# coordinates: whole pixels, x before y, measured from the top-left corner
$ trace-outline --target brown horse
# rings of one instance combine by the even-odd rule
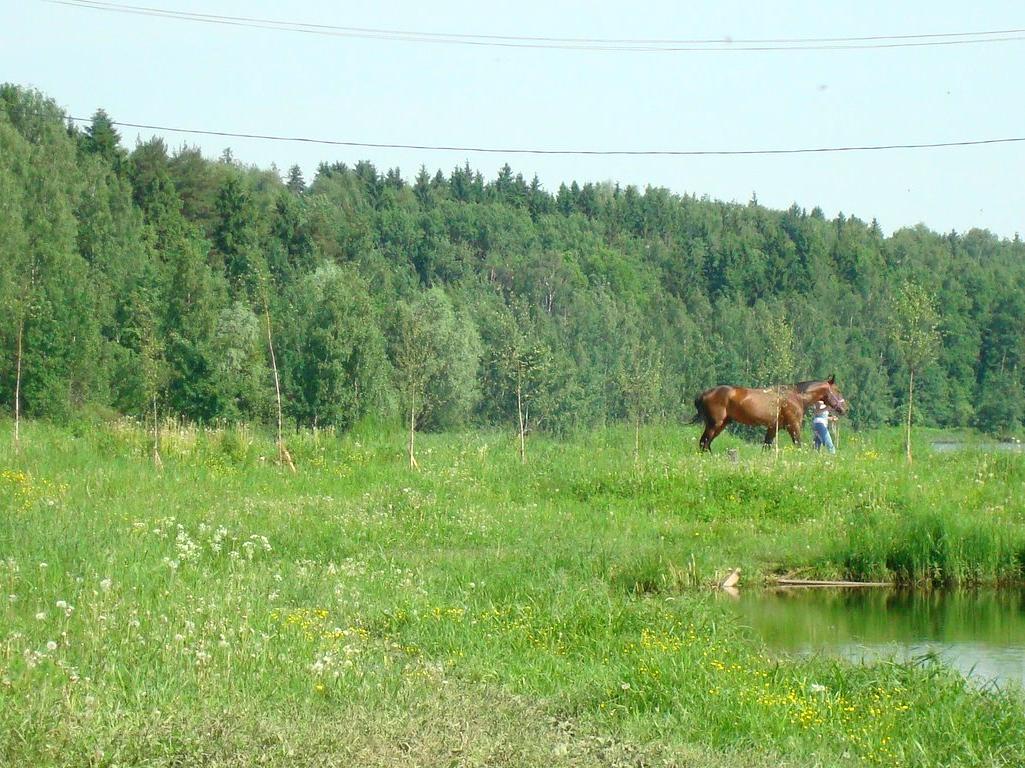
[[[700,439],[700,450],[709,451],[712,442],[730,422],[767,427],[765,446],[772,445],[779,425],[784,427],[796,445],[800,445],[800,432],[805,411],[812,403],[821,401],[840,414],[846,413],[846,402],[835,385],[834,375],[827,380],[801,382],[796,385],[759,389],[722,385],[705,391],[695,401],[698,415],[704,422],[705,428]]]

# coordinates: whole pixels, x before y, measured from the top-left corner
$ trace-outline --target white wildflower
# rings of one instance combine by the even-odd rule
[[[182,525],[177,525],[177,532],[175,544],[178,555],[178,561],[183,562],[198,559],[200,552],[199,546],[188,534]]]

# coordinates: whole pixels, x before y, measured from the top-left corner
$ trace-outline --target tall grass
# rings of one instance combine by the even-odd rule
[[[787,448],[776,458],[726,435],[740,460],[696,455],[694,432],[654,427],[643,434],[641,461],[634,463],[632,432],[614,429],[563,441],[535,439],[526,468],[517,461],[513,435],[497,432],[422,436],[419,473],[408,471],[400,432],[301,433],[288,440],[299,474],[277,467],[273,436],[234,424],[211,429],[167,425],[162,439],[163,469],[152,466],[146,434],[132,424],[64,430],[39,423],[25,425],[20,455],[0,433],[0,765],[559,764],[828,765],[1012,765],[1025,763],[1025,721],[1020,694],[978,691],[943,667],[889,664],[861,667],[835,661],[769,656],[708,586],[739,565],[744,589],[782,572],[936,583],[1021,579],[1022,457],[973,454],[944,456],[908,469],[901,463],[899,434],[845,435],[843,453],[833,458]]]

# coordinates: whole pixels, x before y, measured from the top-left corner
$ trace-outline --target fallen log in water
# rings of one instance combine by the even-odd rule
[[[889,582],[873,582],[833,580],[814,580],[790,578],[777,578],[774,583],[776,586],[791,587],[891,587],[894,585]]]

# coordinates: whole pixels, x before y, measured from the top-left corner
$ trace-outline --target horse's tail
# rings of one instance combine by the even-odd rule
[[[697,423],[701,421],[707,421],[707,414],[704,401],[705,392],[703,393],[696,398],[695,397],[694,403],[696,410],[696,414],[690,423]]]

